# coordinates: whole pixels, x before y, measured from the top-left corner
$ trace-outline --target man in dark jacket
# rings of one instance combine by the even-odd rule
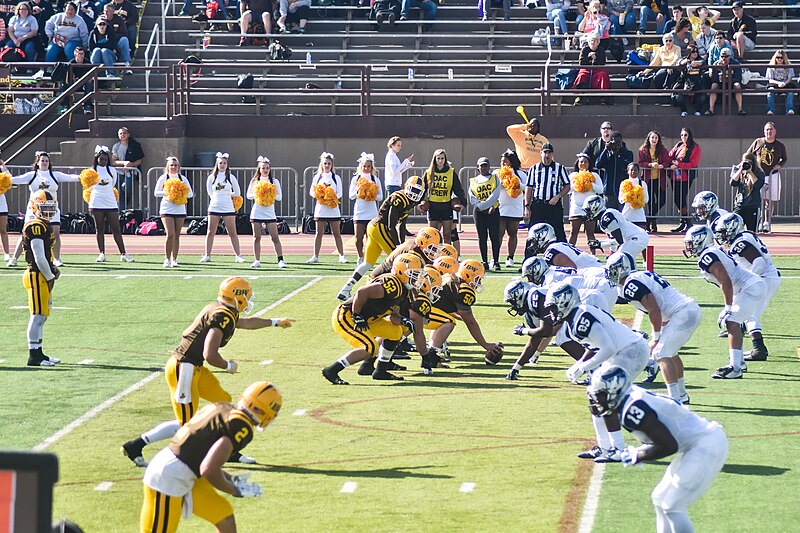
[[[134,184],[140,178],[141,166],[143,159],[145,155],[140,144],[130,135],[129,130],[125,127],[121,127],[118,132],[118,136],[119,142],[115,143],[112,149],[112,158],[113,166],[118,167],[119,181],[121,183],[119,205],[120,209],[125,209],[129,206],[133,199],[134,193]]]
[[[595,168],[598,157],[606,147],[606,143],[611,140],[611,135],[613,131],[613,126],[609,121],[605,121],[601,124],[600,131],[600,136],[588,141],[582,153],[588,154],[589,160],[589,168]]]
[[[670,20],[671,16],[668,4],[668,0],[641,0],[639,4],[640,8],[639,29],[637,33],[643,36],[646,32],[648,20],[656,20],[656,34],[664,34],[666,23]]]
[[[127,35],[131,51],[131,52],[135,52],[136,43],[137,29],[139,18],[139,9],[129,0],[113,0],[113,6],[116,13],[118,15],[125,21],[126,28],[126,32],[121,32],[117,35]]]
[[[723,68],[721,69],[709,69],[709,76],[712,83],[710,87],[712,91],[709,95],[709,110],[704,113],[707,115],[713,115],[718,93],[715,91],[720,91],[726,79],[730,79],[730,85],[734,91],[734,97],[737,104],[739,115],[746,115],[746,111],[743,109],[742,86],[742,72],[741,68]],[[724,67],[736,65],[740,65],[739,61],[732,59],[730,49],[725,48],[720,51],[720,60],[715,64],[720,67]]]
[[[737,53],[740,59],[743,59],[746,51],[750,51],[754,49],[756,45],[757,29],[757,24],[754,18],[744,13],[743,2],[737,1],[732,4],[734,17],[731,22],[727,34],[727,38]]]
[[[598,158],[596,163],[596,167],[601,170],[604,182],[606,204],[608,208],[620,210],[620,204],[618,199],[619,191],[621,184],[627,177],[627,165],[633,162],[633,153],[626,147],[620,132],[616,131],[611,133],[611,138],[606,144],[605,148]]]

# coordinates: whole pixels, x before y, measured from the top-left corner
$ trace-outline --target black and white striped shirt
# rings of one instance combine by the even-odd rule
[[[568,175],[565,167],[559,163],[553,162],[549,167],[541,163],[535,165],[530,170],[526,186],[532,189],[532,199],[535,199],[547,201],[558,195],[561,190],[565,185],[569,185]]]

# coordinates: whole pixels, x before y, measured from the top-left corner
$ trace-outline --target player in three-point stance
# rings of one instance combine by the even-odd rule
[[[683,364],[678,352],[691,337],[699,325],[702,317],[701,310],[697,302],[673,288],[664,278],[652,272],[636,270],[634,258],[624,252],[616,252],[608,259],[606,268],[609,280],[617,286],[620,298],[629,303],[636,309],[647,314],[652,326],[652,339],[650,343],[650,360],[648,368],[654,361],[663,372],[669,396],[685,404],[689,403],[690,399],[685,387]],[[650,371],[646,381],[653,381],[656,373],[652,373],[653,379],[649,379]]]
[[[251,384],[245,389],[236,405],[225,402],[212,403],[203,408],[181,427],[168,446],[153,458],[144,475],[144,500],[140,515],[140,532],[145,533],[157,532],[170,533],[176,531],[182,515],[195,515],[213,524],[219,533],[234,533],[237,529],[232,506],[217,490],[238,498],[262,496],[263,490],[258,483],[248,481],[250,474],[232,476],[223,470],[222,466],[232,455],[239,454],[252,441],[255,429],[261,431],[274,420],[282,406],[282,397],[272,384],[262,381]]]
[[[728,211],[719,207],[717,195],[711,191],[700,191],[695,196],[691,204],[695,211],[695,217],[701,222],[706,224],[713,231],[715,223],[722,217],[728,214]]]
[[[588,391],[590,410],[593,416],[616,419],[643,444],[638,447],[630,446],[620,454],[624,465],[638,464],[674,456],[662,479],[650,496],[656,512],[656,532],[661,533],[687,533],[695,531],[686,509],[706,492],[724,465],[728,449],[727,437],[719,424],[696,415],[673,399],[653,393],[631,384],[631,379],[623,368],[613,366],[594,373]]]
[[[525,249],[525,259],[542,253],[545,260],[549,265],[581,269],[593,267],[603,267],[602,263],[592,255],[587,253],[568,243],[558,241],[553,227],[546,223],[537,223],[528,230]]]
[[[724,306],[718,317],[718,326],[727,328],[729,345],[729,365],[718,368],[711,378],[720,379],[738,379],[747,368],[744,364],[742,347],[743,339],[742,324],[756,314],[766,296],[765,284],[760,277],[743,268],[721,247],[713,246],[713,237],[711,229],[703,225],[697,225],[690,228],[684,237],[684,254],[687,258],[697,257],[702,276],[709,282],[715,284],[722,290]]]
[[[586,214],[587,220],[597,220],[597,228],[604,232],[610,238],[602,241],[596,240],[589,240],[588,245],[592,252],[608,249],[629,253],[634,258],[645,250],[649,241],[649,236],[645,230],[626,219],[618,210],[606,207],[605,197],[598,195],[589,196],[584,202],[583,209]]]
[[[60,359],[44,355],[42,350],[43,330],[44,324],[50,314],[53,287],[60,274],[59,270],[54,264],[53,252],[56,238],[50,222],[58,211],[57,202],[51,192],[40,190],[33,193],[29,205],[34,218],[23,226],[21,241],[28,266],[23,276],[23,284],[27,292],[30,312],[30,318],[27,330],[29,353],[27,365],[46,367],[53,366],[60,362]]]
[[[211,402],[231,402],[231,395],[223,389],[215,375],[206,367],[204,363],[233,374],[238,370],[238,363],[231,359],[227,360],[219,353],[219,349],[227,345],[237,329],[259,329],[267,327],[290,328],[294,321],[288,318],[241,317],[240,313],[249,314],[253,306],[254,291],[247,280],[237,277],[229,277],[222,281],[219,287],[217,300],[203,308],[189,327],[183,332],[181,342],[166,363],[165,376],[170,392],[171,401],[176,420],[162,423],[138,437],[123,444],[120,450],[138,467],[148,466],[141,452],[147,444],[172,437],[179,428],[190,420],[197,412],[201,398]],[[256,460],[237,453],[229,461],[251,464]]]

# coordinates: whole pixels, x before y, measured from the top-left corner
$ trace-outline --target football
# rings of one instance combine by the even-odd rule
[[[496,347],[485,352],[484,359],[485,364],[490,365],[495,365],[500,362],[503,356],[504,352],[504,348],[501,342]]]

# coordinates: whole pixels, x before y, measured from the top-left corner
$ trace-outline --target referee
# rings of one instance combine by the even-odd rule
[[[537,223],[549,223],[555,230],[557,240],[563,242],[567,241],[564,229],[562,199],[569,193],[570,183],[565,167],[554,160],[552,143],[545,143],[541,149],[541,162],[533,166],[530,170],[525,192],[526,216],[529,227]]]

